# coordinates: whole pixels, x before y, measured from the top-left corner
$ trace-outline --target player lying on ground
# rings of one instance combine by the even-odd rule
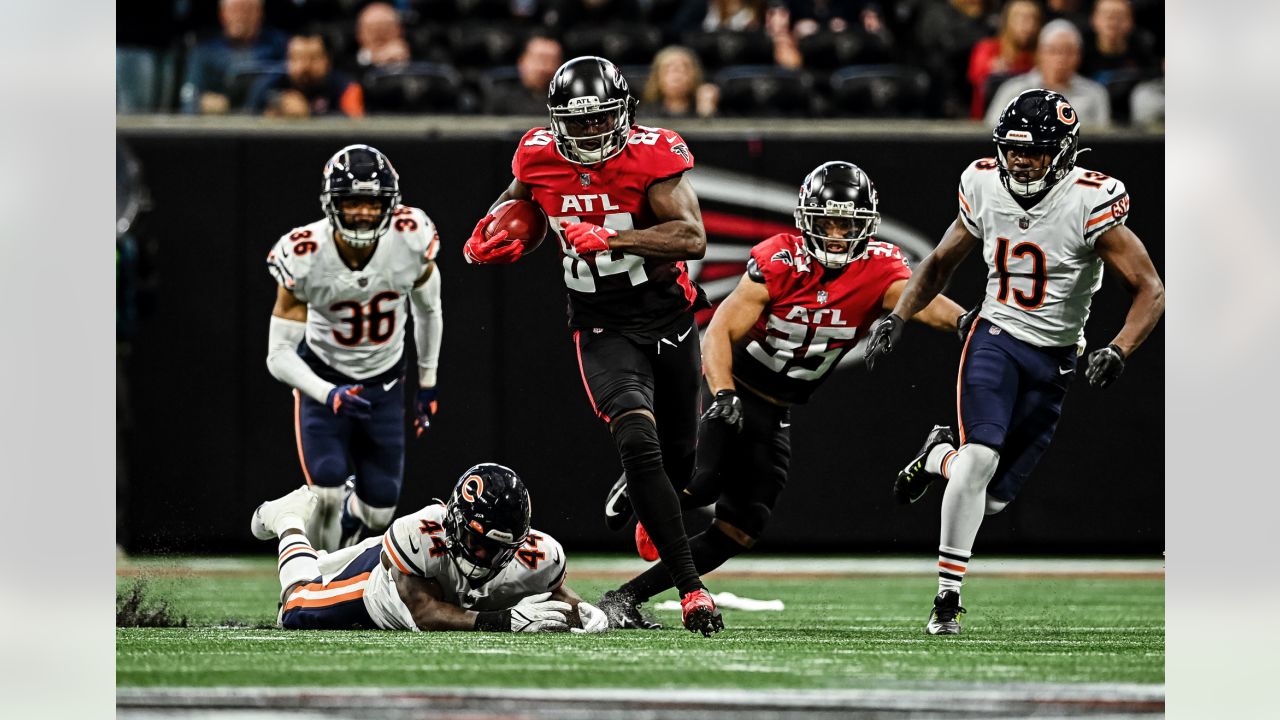
[[[893,307],[912,273],[897,247],[873,239],[879,220],[877,192],[868,175],[848,162],[827,162],[814,169],[803,182],[794,218],[801,234],[778,234],[754,246],[739,285],[717,310],[703,338],[703,365],[709,393],[699,429],[696,472],[681,501],[687,509],[715,503],[715,518],[706,530],[689,540],[698,572],[705,574],[754,545],[763,532],[789,474],[791,405],[805,403],[881,313]],[[673,585],[665,567],[656,566],[606,595],[599,603],[615,627],[655,627],[641,616],[637,605]],[[955,333],[965,313],[959,305],[940,295],[915,319],[937,329]],[[637,524],[637,545],[648,560],[646,527]]]
[[[418,361],[417,426],[419,436],[429,425],[435,409],[437,365],[443,324],[440,296],[440,272],[434,260],[439,244],[435,226],[422,210],[401,205],[398,175],[386,155],[367,145],[351,145],[340,150],[325,164],[321,202],[326,218],[296,229],[280,238],[267,257],[268,268],[279,285],[270,323],[267,366],[273,376],[294,389],[297,445],[304,476],[318,499],[319,509],[307,533],[320,548],[331,550],[356,542],[362,533],[380,533],[392,521],[402,485],[404,461],[404,347],[407,297],[412,304]]]
[[[709,305],[702,290],[691,280],[684,261],[703,257],[706,241],[697,198],[685,173],[694,166],[693,156],[684,141],[672,130],[634,125],[636,102],[617,66],[599,57],[571,59],[558,69],[549,86],[550,127],[529,130],[518,145],[512,163],[513,180],[494,205],[515,198],[534,201],[543,209],[560,241],[570,321],[586,394],[597,416],[609,426],[635,510],[648,527],[664,566],[669,569],[682,596],[683,623],[688,630],[710,635],[724,624],[693,563],[677,494],[691,480],[697,431],[700,353],[693,312]],[[513,263],[523,255],[523,241],[507,241],[505,229],[485,237],[491,215],[481,219],[463,251],[469,263]]]
[[[1164,287],[1140,239],[1125,225],[1130,207],[1129,195],[1120,180],[1075,166],[1081,124],[1066,97],[1043,89],[1026,90],[1005,107],[993,132],[998,157],[976,161],[960,175],[959,212],[936,249],[922,262],[890,315],[876,327],[867,346],[867,362],[895,349],[903,323],[931,302],[966,256],[979,247],[988,268],[986,292],[978,320],[972,324],[960,362],[958,389],[959,448],[949,427],[935,426],[918,456],[900,473],[894,489],[901,502],[918,500],[935,477],[948,478],[942,504],[937,593],[926,630],[931,635],[959,634],[960,590],[984,514],[996,514],[1015,498],[1051,441],[1077,361],[1086,346],[1084,330],[1092,298],[1101,285],[1104,265],[1118,276],[1134,295],[1124,326],[1108,345],[1089,354],[1086,374],[1090,385],[1105,389],[1119,377],[1131,355],[1156,326],[1164,310]]]
[[[281,585],[279,625],[287,629],[471,630],[505,632],[607,631],[607,620],[602,612],[584,601],[564,583],[568,563],[561,545],[551,536],[530,529],[530,500],[523,482],[510,468],[485,462],[464,472],[446,504],[436,503],[394,521],[384,535],[332,553],[314,550],[303,528],[319,502],[313,490],[305,485],[278,499],[261,504],[251,518],[251,530],[260,540],[278,537],[279,577]]]

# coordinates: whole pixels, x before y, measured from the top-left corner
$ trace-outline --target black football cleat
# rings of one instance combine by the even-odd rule
[[[682,614],[682,622],[685,628],[691,632],[700,633],[705,637],[709,637],[713,634],[724,629],[723,619],[710,593],[704,589],[699,589],[685,595],[681,600]]]
[[[944,590],[936,596],[929,620],[926,626],[926,633],[930,635],[958,635],[962,631],[958,616],[967,612],[964,608],[960,606],[960,596],[958,592],[950,590]]]
[[[662,628],[661,624],[644,616],[640,610],[640,604],[631,594],[618,590],[611,590],[604,593],[597,604],[598,608],[606,614],[611,629],[625,629],[658,630]]]
[[[627,479],[624,472],[612,487],[607,496],[605,506],[605,518],[606,526],[612,531],[619,531],[625,528],[633,516],[633,508],[627,490]]]
[[[907,504],[916,502],[925,494],[930,484],[942,476],[924,470],[926,458],[935,446],[945,443],[956,446],[956,439],[952,429],[944,424],[933,427],[920,451],[903,470],[899,472],[893,486],[894,499],[900,504]]]

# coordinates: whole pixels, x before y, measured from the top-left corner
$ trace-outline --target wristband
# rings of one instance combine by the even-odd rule
[[[474,630],[478,631],[491,632],[511,632],[511,628],[510,609],[499,611],[482,611],[477,613]]]

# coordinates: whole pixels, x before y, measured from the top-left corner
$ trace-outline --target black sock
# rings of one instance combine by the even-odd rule
[[[656,429],[652,420],[638,413],[632,413],[613,421],[614,436],[627,480],[628,493],[637,518],[643,523],[659,553],[662,563],[669,571],[682,595],[703,587],[693,562],[683,524],[679,498],[664,469]]]
[[[743,552],[746,548],[731,539],[713,525],[703,532],[690,539],[689,546],[697,572],[701,574],[706,574],[721,566],[729,559]],[[663,565],[658,564],[621,586],[619,590],[630,594],[640,602],[646,601],[655,595],[674,586],[671,577]]]

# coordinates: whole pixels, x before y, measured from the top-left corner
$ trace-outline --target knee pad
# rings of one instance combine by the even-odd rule
[[[985,515],[992,515],[997,514],[1003,510],[1009,503],[1009,501],[1002,501],[988,494],[986,497]]]
[[[352,516],[358,519],[369,530],[373,532],[383,531],[394,520],[395,506],[383,507],[375,507],[366,503],[357,495],[353,494],[348,502],[348,509]]]
[[[967,442],[958,449],[956,457],[952,462],[950,484],[963,484],[985,493],[986,488],[994,476],[999,464],[1000,455],[998,451],[985,445]]]
[[[631,411],[642,410],[653,411],[652,402],[645,393],[639,390],[623,390],[607,402],[607,406],[613,413],[613,417],[617,418]]]
[[[621,463],[628,476],[628,483],[640,473],[662,470],[662,455],[655,423],[642,413],[631,413],[614,420],[612,426],[614,440],[618,450]]]
[[[724,534],[742,547],[751,547],[762,534],[771,516],[771,508],[763,503],[755,502],[740,504],[728,499],[723,499],[715,505],[715,516],[717,521],[727,524],[749,538],[749,543],[741,542],[742,538],[735,538],[729,533]]]
[[[338,454],[329,454],[313,459],[307,465],[307,471],[313,484],[313,490],[328,487],[334,487],[341,488],[351,473],[345,458]]]

